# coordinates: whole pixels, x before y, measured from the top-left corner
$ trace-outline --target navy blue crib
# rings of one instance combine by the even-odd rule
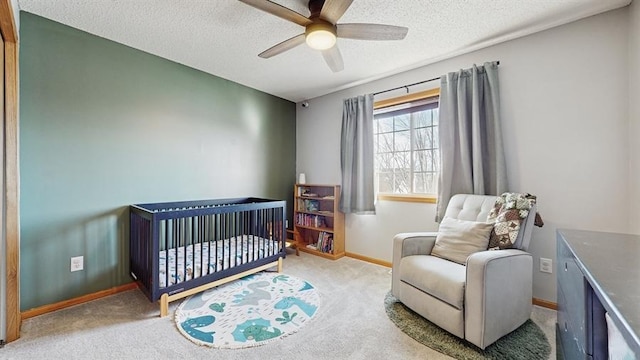
[[[275,266],[280,273],[282,269],[282,260],[286,255],[285,247],[286,233],[285,225],[286,201],[257,198],[238,198],[209,200],[130,205],[130,273],[151,302],[160,300],[160,316],[167,316],[170,302]]]

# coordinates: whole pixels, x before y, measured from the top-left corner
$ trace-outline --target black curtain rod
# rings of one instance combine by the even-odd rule
[[[408,90],[408,88],[413,86],[429,82],[437,80],[441,79],[439,78],[441,77],[438,77],[434,78],[418,82],[402,86],[390,89],[385,90],[378,92],[372,94],[375,96],[384,93],[393,91],[405,88],[407,88],[407,92]]]
[[[407,88],[417,85],[437,80],[438,80],[442,77],[437,77],[435,78],[434,78],[418,82],[398,87],[381,91],[379,92],[373,93],[374,96],[384,93],[406,88],[408,93],[409,89]],[[500,65],[500,61],[495,61],[496,65]]]

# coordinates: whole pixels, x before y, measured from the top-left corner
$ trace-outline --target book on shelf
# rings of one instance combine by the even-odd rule
[[[320,231],[322,232],[319,232],[316,247],[317,250],[326,253],[332,253],[333,251],[333,234],[324,231]]]
[[[326,223],[325,218],[322,216],[306,214],[300,214],[300,213],[296,215],[296,224],[300,226],[312,227],[321,228],[326,228]]]

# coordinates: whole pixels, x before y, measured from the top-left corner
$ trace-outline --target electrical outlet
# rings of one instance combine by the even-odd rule
[[[71,272],[84,270],[83,269],[83,256],[79,256],[75,257],[72,257],[71,260],[71,264],[70,269],[71,267]]]
[[[547,258],[540,258],[540,272],[551,273],[552,273],[552,260]]]

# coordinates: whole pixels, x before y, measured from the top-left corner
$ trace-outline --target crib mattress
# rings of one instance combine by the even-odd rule
[[[227,239],[196,244],[160,251],[159,256],[159,286],[163,288],[216,272],[259,259],[274,255],[278,252],[278,241],[251,235],[243,235]]]

